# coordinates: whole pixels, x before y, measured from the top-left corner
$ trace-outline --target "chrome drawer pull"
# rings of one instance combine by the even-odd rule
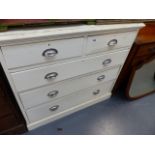
[[[55,105],[55,106],[50,107],[49,110],[52,111],[56,111],[59,107],[59,105]]]
[[[49,73],[45,75],[45,79],[49,80],[54,79],[58,76],[58,73],[54,72],[50,73]]]
[[[98,81],[103,81],[101,80],[105,79],[105,75],[102,75],[97,78]]]
[[[50,92],[47,94],[47,96],[52,98],[53,97],[57,96],[59,92],[60,91],[55,90]]]
[[[111,63],[113,61],[110,59],[106,59],[103,63],[104,67],[105,66]]]
[[[99,88],[98,90],[94,91],[93,94],[94,95],[98,95],[100,92]]]
[[[117,39],[113,39],[109,41],[107,45],[110,46],[114,46],[118,43]]]
[[[57,53],[58,55],[58,51],[56,49],[50,48],[51,49],[46,49],[42,54],[42,56],[46,57],[49,58],[47,57],[52,57],[56,55]]]

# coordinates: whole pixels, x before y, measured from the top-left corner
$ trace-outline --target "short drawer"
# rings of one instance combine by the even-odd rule
[[[37,68],[29,70],[17,72],[11,74],[13,78],[15,85],[18,91],[21,91],[30,89],[46,85],[51,84],[55,82],[61,81],[66,79],[71,78],[88,73],[100,70],[105,69],[108,67],[114,66],[118,65],[123,64],[128,54],[128,50],[126,50],[124,51],[102,55],[90,58],[86,58],[75,61],[71,61],[71,62],[54,65],[50,65],[45,67]]]
[[[120,67],[118,67],[110,70],[99,72],[98,73],[89,75],[84,77],[72,79],[73,80],[67,80],[63,82],[56,83],[49,86],[44,87],[29,91],[22,93],[20,93],[20,97],[25,108],[26,109],[43,103],[52,101],[59,98],[60,97],[71,94],[72,93],[80,90],[83,89],[96,85],[100,83],[106,82],[113,79],[117,78],[117,77]]]
[[[45,118],[50,116],[54,116],[53,117],[60,114],[61,113],[68,111],[72,108],[74,108],[74,107],[94,99],[104,95],[105,93],[109,93],[111,90],[113,86],[113,81],[110,81],[110,82],[100,85],[94,86],[96,87],[91,87],[77,92],[71,95],[66,96],[54,102],[49,103],[41,105],[31,109],[27,110],[27,114],[30,121],[30,122],[34,122]]]
[[[134,41],[134,40],[136,36],[137,32],[133,31],[135,32],[133,32],[117,33],[104,35],[100,35],[92,36],[88,37],[87,45],[87,49],[86,53],[89,54],[99,52],[103,52],[119,48],[128,47],[130,47]]]
[[[62,59],[75,57],[80,56],[81,56],[82,52],[83,44],[83,38],[70,38],[72,39],[56,40],[52,41],[44,42],[29,44],[20,45],[8,46],[2,47],[2,51],[6,61],[7,65],[9,69],[14,68],[42,63],[51,62]]]

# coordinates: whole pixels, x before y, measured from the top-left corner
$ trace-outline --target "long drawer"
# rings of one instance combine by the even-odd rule
[[[27,114],[30,121],[30,122],[34,122],[45,118],[53,115],[53,117],[56,115],[58,115],[63,112],[69,111],[69,109],[74,108],[74,107],[94,99],[104,95],[105,93],[109,93],[111,90],[113,86],[113,81],[111,81],[104,84],[96,85],[98,86],[88,88],[77,92],[71,95],[66,96],[54,102],[49,103],[41,105],[31,109],[27,110]]]
[[[106,69],[106,67],[117,66],[115,65],[123,64],[128,54],[128,50],[123,51],[102,55],[91,58],[84,58],[77,61],[73,61],[71,62],[54,65],[51,65],[44,67],[37,68],[19,72],[12,73],[12,76],[16,87],[18,91],[28,90],[29,89],[38,87],[60,81],[77,76],[88,73],[93,72],[99,70]]]
[[[76,78],[71,80],[67,80],[63,82],[56,83],[49,86],[44,87],[29,91],[21,93],[20,92],[20,97],[25,109],[30,108],[32,107],[43,103],[52,101],[61,97],[86,88],[97,85],[97,84],[109,81],[114,79],[117,77],[120,67],[115,68],[110,70],[100,72],[83,77],[80,78]]]
[[[45,42],[29,44],[20,45],[8,46],[2,47],[2,51],[8,67],[9,69],[19,67],[31,65],[41,63],[50,62],[62,59],[75,57],[83,55],[82,54],[83,42],[83,38],[70,38],[72,39],[57,40]]]
[[[136,36],[136,32],[134,31],[132,32],[116,33],[112,34],[102,35],[89,36],[88,38],[87,45],[87,49],[86,53],[89,54],[98,52],[102,52],[116,49],[118,48],[129,47],[131,46]]]

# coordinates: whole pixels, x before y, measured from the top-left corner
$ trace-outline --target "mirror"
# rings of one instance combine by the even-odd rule
[[[134,69],[132,74],[130,78],[129,86],[127,87],[127,91],[126,93],[128,98],[132,99],[136,99],[144,96],[149,94],[153,92],[155,92],[155,59],[153,60],[148,62],[142,65],[140,68]]]

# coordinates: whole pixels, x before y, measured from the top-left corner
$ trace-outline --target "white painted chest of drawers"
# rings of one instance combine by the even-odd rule
[[[83,25],[59,27],[25,30],[17,30],[0,33],[0,45],[1,49],[0,56],[0,60],[20,108],[26,120],[28,129],[32,129],[70,114],[84,108],[104,100],[110,97],[113,86],[125,61],[139,29],[145,25],[143,24],[118,24],[116,25]]]

